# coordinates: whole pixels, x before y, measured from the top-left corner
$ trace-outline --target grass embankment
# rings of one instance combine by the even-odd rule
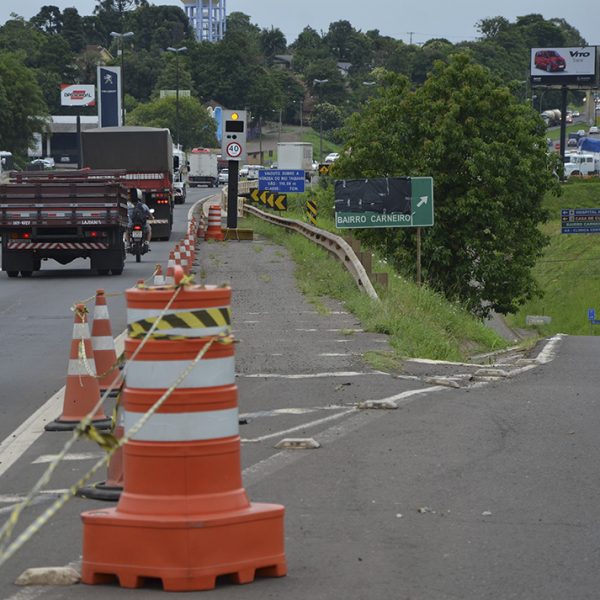
[[[573,180],[563,185],[563,194],[560,198],[548,197],[544,205],[551,211],[550,221],[541,228],[550,238],[550,243],[534,269],[533,273],[544,293],[543,298],[533,300],[524,305],[517,314],[507,317],[511,326],[524,327],[527,315],[539,315],[550,316],[552,320],[550,324],[537,327],[542,335],[550,335],[560,332],[575,335],[588,335],[597,331],[599,326],[591,327],[587,317],[588,308],[594,308],[600,316],[600,234],[561,234],[560,210],[564,208],[600,208],[600,182],[596,180]]]
[[[300,289],[318,309],[325,310],[321,297],[330,297],[342,301],[348,310],[357,316],[365,330],[389,334],[393,353],[377,352],[368,353],[366,359],[376,368],[388,371],[400,371],[402,357],[421,357],[442,360],[462,361],[472,355],[506,347],[506,342],[481,322],[425,287],[420,287],[394,274],[387,265],[379,263],[375,270],[388,272],[389,284],[387,291],[378,289],[381,301],[377,302],[360,292],[351,276],[337,260],[332,258],[326,251],[300,235],[290,235],[284,230],[252,217],[247,224],[257,233],[288,249],[297,265],[297,278]]]

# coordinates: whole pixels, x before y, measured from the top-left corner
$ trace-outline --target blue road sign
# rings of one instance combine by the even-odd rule
[[[300,193],[304,192],[305,178],[305,174],[304,170],[289,170],[265,169],[259,171],[258,186],[259,190],[266,190],[279,193]]]
[[[588,320],[593,321],[595,320],[595,309],[593,308],[588,308]]]
[[[566,234],[591,234],[600,233],[600,209],[596,208],[587,208],[583,209],[561,209],[561,233]]]

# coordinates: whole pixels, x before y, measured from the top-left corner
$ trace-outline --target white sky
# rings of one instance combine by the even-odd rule
[[[364,31],[377,28],[382,34],[409,42],[412,31],[412,42],[419,43],[435,37],[444,37],[453,43],[477,38],[475,23],[483,18],[503,16],[513,22],[517,16],[533,13],[540,13],[547,19],[556,17],[563,18],[573,26],[577,28],[590,45],[600,45],[600,0],[579,0],[570,3],[563,0],[504,0],[500,2],[489,0],[431,0],[418,2],[405,0],[369,0],[363,3],[352,0],[226,0],[228,12],[239,11],[249,14],[252,22],[262,27],[277,27],[283,31],[290,44],[307,24],[318,31],[327,31],[330,23],[340,20],[348,20],[355,28]],[[43,5],[55,5],[62,9],[75,6],[81,15],[92,14],[96,0],[0,0],[0,24],[9,19],[12,11],[28,19],[38,12]],[[180,0],[150,0],[155,4],[167,4],[183,6]]]

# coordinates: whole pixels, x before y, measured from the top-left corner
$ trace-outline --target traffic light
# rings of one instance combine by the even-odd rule
[[[240,110],[222,110],[222,148],[221,146],[222,157],[229,161],[233,161],[246,162],[247,158],[246,136],[247,124],[247,116],[246,111]]]

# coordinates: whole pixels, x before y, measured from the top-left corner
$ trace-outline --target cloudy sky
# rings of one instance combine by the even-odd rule
[[[252,22],[262,27],[279,27],[291,43],[301,31],[307,24],[318,31],[327,31],[329,23],[343,19],[347,20],[357,29],[364,31],[375,29],[394,38],[417,43],[436,37],[444,37],[453,43],[478,37],[475,25],[480,19],[496,16],[503,16],[513,22],[517,16],[533,13],[540,13],[546,18],[561,17],[578,29],[590,45],[600,45],[600,0],[580,0],[570,3],[559,0],[504,0],[500,2],[489,0],[474,2],[470,0],[430,0],[423,2],[400,0],[369,0],[365,2],[342,0],[245,0],[226,0],[228,12],[239,11],[249,14]],[[81,15],[91,14],[96,4],[95,0],[0,0],[0,23],[4,23],[13,11],[29,20],[44,5],[55,5],[62,9],[75,5]],[[153,4],[169,4],[182,6],[181,0],[155,0]]]

